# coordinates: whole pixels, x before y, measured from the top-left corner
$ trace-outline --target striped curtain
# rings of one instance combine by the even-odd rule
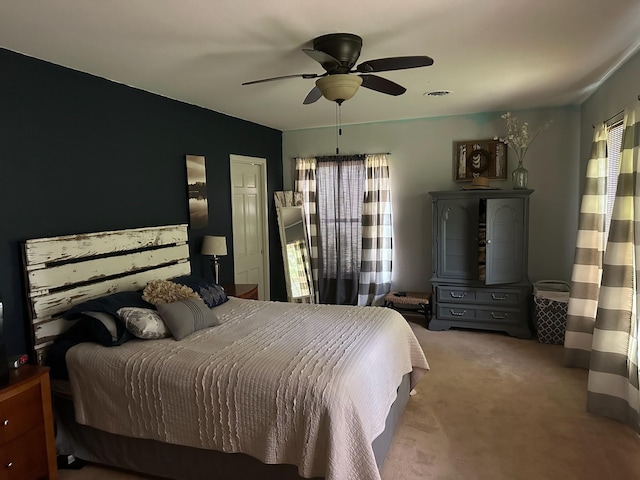
[[[604,239],[606,196],[606,135],[601,127],[596,131],[581,212],[575,263],[572,278],[572,290],[569,303],[565,344],[565,359],[568,366],[589,367],[587,403],[587,411],[624,422],[640,432],[640,404],[638,358],[638,301],[640,297],[637,280],[640,268],[640,117],[637,106],[625,111],[619,174],[608,239]]]
[[[327,282],[325,276],[331,277],[334,266],[330,266],[325,274],[323,262],[337,263],[340,258],[357,259],[355,289],[348,300],[342,292],[336,298],[337,303],[347,302],[362,305],[369,305],[380,303],[385,294],[389,292],[391,287],[392,231],[390,189],[387,155],[364,155],[366,156],[337,157],[309,158],[297,158],[295,189],[303,194],[307,224],[311,227],[309,234],[310,238],[312,266],[316,290],[320,303],[327,303],[334,295],[326,289],[334,289],[335,282]],[[322,229],[331,226],[321,218],[330,214],[334,207],[326,205],[327,201],[334,202],[339,196],[328,184],[333,175],[338,175],[337,163],[361,161],[364,177],[359,179],[359,175],[352,176],[351,180],[359,183],[349,188],[348,183],[344,183],[346,196],[343,200],[350,202],[353,208],[360,209],[358,220],[359,236],[357,244],[349,247],[350,251],[348,255],[335,255],[325,251],[331,242],[323,238]],[[351,203],[358,197],[361,204]],[[320,194],[319,189],[326,193]]]
[[[296,173],[295,183],[294,187],[296,191],[302,194],[303,210],[305,217],[305,223],[307,227],[308,243],[310,250],[310,257],[316,303],[319,303],[318,272],[318,265],[319,261],[318,252],[317,219],[316,194],[316,158],[297,158],[295,163]]]
[[[640,123],[638,107],[625,111],[619,176],[608,241],[604,257],[601,289],[598,304],[598,310],[593,333],[593,343],[589,370],[587,406],[588,411],[620,420],[640,431],[640,405],[638,359],[638,300],[640,296],[637,281],[640,270]]]
[[[585,189],[581,205],[575,257],[571,281],[571,290],[568,306],[567,322],[564,347],[565,365],[573,367],[589,368],[590,357],[593,341],[593,334],[596,317],[602,272],[603,259],[606,240],[604,237],[607,199],[607,175],[608,171],[607,148],[607,127],[603,124],[596,128],[591,150],[591,156],[587,166]]]
[[[358,305],[373,305],[381,303],[384,296],[391,290],[392,242],[392,212],[388,161],[386,155],[367,155],[365,159],[366,175],[366,183],[364,197],[361,266],[358,299]]]

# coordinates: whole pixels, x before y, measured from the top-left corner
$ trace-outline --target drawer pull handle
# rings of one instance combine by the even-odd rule
[[[2,423],[3,426],[8,426],[9,424],[9,420],[7,419],[5,419]]]
[[[464,316],[466,314],[466,310],[458,311],[450,310],[450,313],[454,316],[459,316],[457,317]]]
[[[491,315],[493,319],[505,319],[509,316],[508,315],[507,313],[503,314],[497,314],[493,312],[492,311]]]
[[[508,294],[500,295],[493,293],[491,295],[493,300],[507,300],[508,298]]]
[[[7,464],[7,468],[11,468],[13,466],[13,462],[10,462]]]
[[[465,292],[459,293],[454,292],[450,292],[450,296],[453,298],[462,298],[466,296],[466,294]]]

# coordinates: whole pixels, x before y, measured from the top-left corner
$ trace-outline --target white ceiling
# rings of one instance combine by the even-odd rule
[[[348,32],[363,37],[361,61],[390,56],[427,55],[434,59],[434,66],[378,74],[407,88],[405,95],[395,97],[362,88],[341,107],[342,124],[405,119],[580,103],[640,45],[640,0],[360,0],[325,0],[321,1],[279,0],[4,0],[0,5],[0,47],[281,130],[333,125],[336,119],[335,104],[323,99],[311,105],[301,104],[315,80],[297,78],[246,86],[242,82],[275,76],[302,73],[323,73],[322,67],[300,50],[312,47],[312,39],[325,33]],[[423,96],[426,91],[449,90],[453,93],[443,97]]]

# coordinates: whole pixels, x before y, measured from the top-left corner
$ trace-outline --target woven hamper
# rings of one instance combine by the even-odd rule
[[[567,313],[570,289],[568,283],[562,281],[550,280],[534,282],[535,324],[539,343],[562,345],[565,337]]]

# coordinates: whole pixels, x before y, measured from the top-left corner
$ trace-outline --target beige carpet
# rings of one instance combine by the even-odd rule
[[[569,480],[640,479],[640,437],[631,429],[617,422],[587,413],[585,408],[587,371],[562,367],[562,346],[540,344],[534,340],[519,340],[500,333],[455,330],[432,333],[416,323],[410,323],[424,350],[432,370],[424,377],[410,401],[381,472],[383,480]],[[60,480],[130,480],[147,478],[93,466],[86,466],[79,471],[60,471]]]

